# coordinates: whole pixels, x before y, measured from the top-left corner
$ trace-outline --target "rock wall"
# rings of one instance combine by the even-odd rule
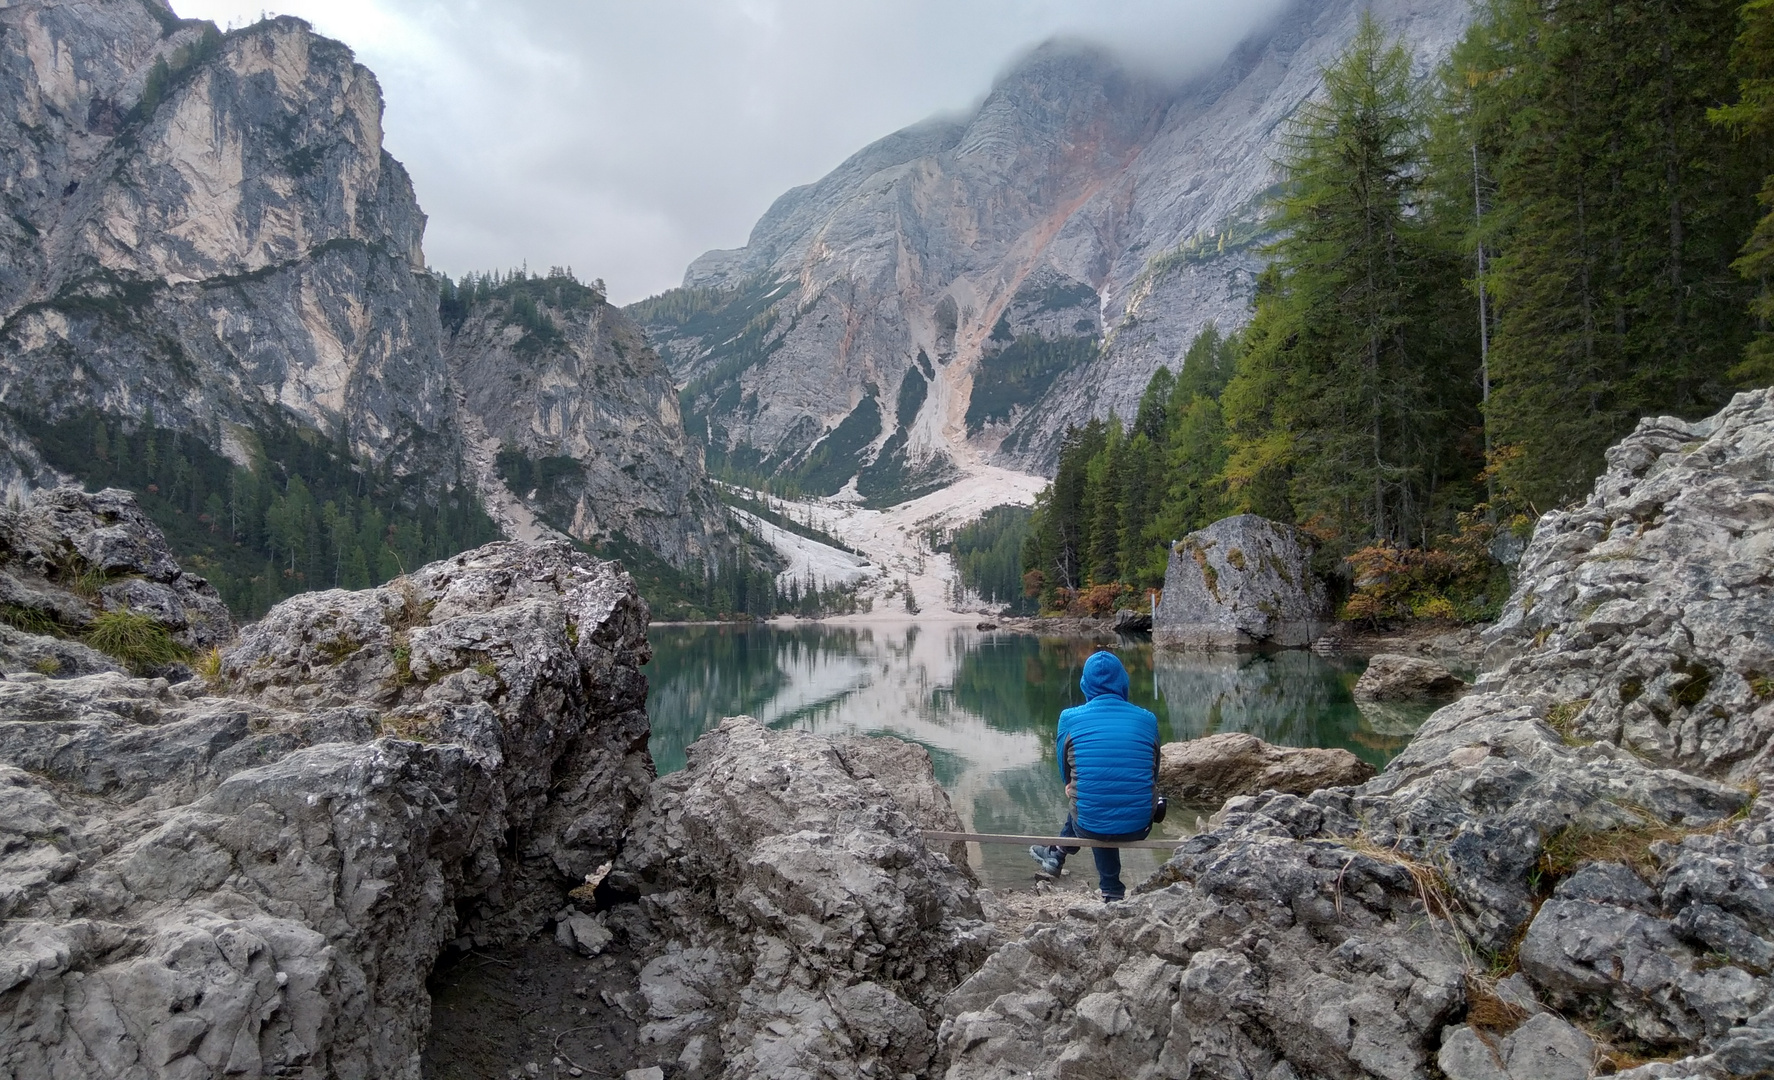
[[[1774,782],[1762,666],[1774,580],[1764,572],[1774,519],[1774,394],[1758,390],[1698,424],[1650,419],[1609,454],[1610,467],[1585,507],[1543,518],[1524,559],[1522,579],[1491,639],[1492,662],[1472,694],[1436,713],[1381,775],[1359,787],[1234,799],[1125,905],[1071,915],[1003,947],[946,1001],[939,1039],[948,1077],[1359,1077],[1524,1080],[1528,1077],[1729,1077],[1762,1075],[1774,1060],[1774,814],[1759,793]]]
[[[932,1018],[941,999],[979,965],[991,941],[969,873],[925,846],[917,828],[960,829],[923,748],[895,739],[828,739],[794,731],[773,732],[744,717],[730,719],[691,746],[687,769],[656,780],[609,883],[639,898],[641,919],[633,930],[649,957],[640,974],[642,1038],[691,1077],[826,1077],[930,1075],[936,1046]]]
[[[131,678],[115,671],[64,678],[8,671],[0,686],[0,1077],[48,1077],[371,1076],[416,1078],[430,1012],[425,980],[441,950],[501,942],[537,928],[587,872],[612,857],[651,777],[644,707],[647,611],[624,573],[556,542],[495,544],[422,569],[388,588],[306,594],[277,607],[221,655],[211,682]],[[103,530],[62,535],[78,551],[105,540]]]
[[[293,18],[277,18],[222,36],[208,23],[178,21],[159,1],[78,4],[43,1],[9,6],[0,19],[0,186],[9,216],[0,225],[12,270],[0,295],[0,394],[10,406],[51,418],[87,408],[137,418],[150,409],[159,424],[203,433],[221,448],[226,424],[254,425],[269,410],[286,410],[304,424],[343,437],[363,457],[398,471],[454,476],[459,449],[436,315],[436,289],[423,265],[423,219],[404,168],[381,149],[381,94],[374,78],[346,49]]]

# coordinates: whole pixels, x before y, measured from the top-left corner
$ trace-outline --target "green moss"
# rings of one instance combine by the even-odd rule
[[[1623,681],[1619,688],[1619,699],[1622,704],[1630,704],[1641,696],[1644,688],[1642,681],[1635,679]]]

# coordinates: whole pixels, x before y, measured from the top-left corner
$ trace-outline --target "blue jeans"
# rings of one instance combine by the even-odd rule
[[[1092,851],[1099,878],[1099,887],[1104,900],[1119,901],[1125,897],[1125,888],[1120,878],[1121,863],[1120,852],[1118,848],[1096,847]],[[1151,825],[1134,833],[1110,835],[1096,834],[1079,828],[1069,814],[1059,834],[1063,837],[1075,837],[1113,841],[1130,841],[1146,839],[1150,832]],[[1067,856],[1077,854],[1081,849],[1077,847],[1052,847],[1051,851],[1062,866]]]

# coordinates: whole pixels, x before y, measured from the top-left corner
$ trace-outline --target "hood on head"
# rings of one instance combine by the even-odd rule
[[[1080,686],[1087,701],[1106,693],[1126,700],[1129,690],[1129,675],[1121,662],[1112,652],[1100,651],[1090,656],[1086,662],[1080,681]]]

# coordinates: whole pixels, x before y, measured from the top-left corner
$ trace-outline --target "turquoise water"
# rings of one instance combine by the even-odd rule
[[[1052,742],[1058,711],[1082,701],[1076,682],[1095,641],[908,624],[881,626],[662,626],[651,630],[654,658],[648,669],[652,755],[661,774],[683,768],[685,747],[725,716],[748,714],[771,726],[824,733],[893,735],[925,745],[960,817],[973,832],[1050,834],[1064,818],[1063,793],[1055,768]],[[1237,730],[1283,745],[1346,748],[1379,767],[1399,752],[1430,707],[1358,707],[1349,693],[1365,662],[1295,651],[1268,655],[1156,653],[1148,641],[1124,639],[1111,646],[1131,672],[1133,701],[1155,712],[1166,742]],[[1024,851],[985,848],[980,868],[989,882],[1009,885],[1026,878],[1030,864]],[[1166,824],[1170,836],[1192,828],[1198,808],[1180,808]],[[1128,871],[1138,876],[1151,852],[1128,852]]]

